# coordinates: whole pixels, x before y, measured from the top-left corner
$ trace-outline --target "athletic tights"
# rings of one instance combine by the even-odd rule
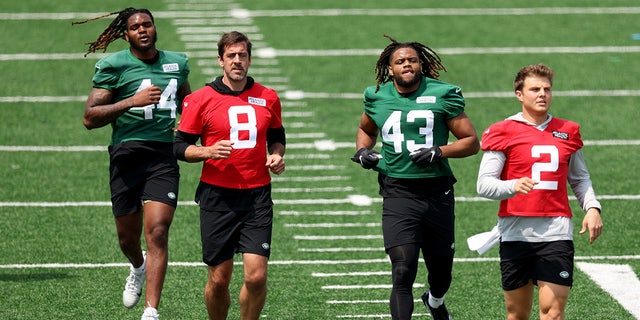
[[[417,273],[420,248],[419,244],[407,244],[394,247],[388,250],[388,254],[392,264],[392,281],[393,285],[390,298],[390,312],[393,320],[410,320],[413,312],[414,304],[412,290]],[[439,298],[443,297],[450,287],[452,276],[451,277],[453,257],[426,257],[425,262],[428,273],[428,283],[430,293],[435,297]]]

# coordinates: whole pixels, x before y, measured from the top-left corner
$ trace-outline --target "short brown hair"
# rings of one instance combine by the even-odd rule
[[[554,77],[554,71],[549,67],[543,64],[534,64],[536,65],[531,65],[523,67],[518,73],[515,78],[513,86],[514,86],[514,91],[518,91],[522,89],[524,82],[525,78],[532,76],[546,77],[552,85],[553,75]]]
[[[224,33],[220,39],[217,44],[218,48],[218,56],[223,57],[224,53],[226,47],[233,44],[245,42],[247,49],[249,57],[251,57],[252,44],[249,39],[246,35],[237,31],[233,31],[228,33]]]

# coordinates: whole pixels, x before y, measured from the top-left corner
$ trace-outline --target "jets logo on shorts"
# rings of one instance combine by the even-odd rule
[[[262,245],[261,245],[263,249],[268,250],[270,249],[270,247],[269,243],[262,243]]]
[[[175,193],[171,192],[170,192],[167,194],[168,198],[169,198],[173,200],[174,199],[176,199],[176,197]]]
[[[569,272],[565,271],[563,271],[559,273],[559,275],[560,277],[565,279],[569,277],[570,276]]]

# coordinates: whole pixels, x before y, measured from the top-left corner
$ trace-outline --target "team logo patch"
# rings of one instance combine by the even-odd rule
[[[261,98],[249,97],[248,98],[248,102],[251,104],[260,106],[265,107],[266,105],[266,100]]]
[[[436,103],[436,97],[434,96],[421,96],[416,99],[416,103]]]
[[[175,193],[171,192],[170,191],[167,195],[169,198],[173,200],[174,199],[176,199],[176,197]]]
[[[261,245],[264,250],[269,250],[270,248],[270,247],[269,243],[262,243],[262,245]]]
[[[179,67],[177,63],[172,63],[168,64],[163,64],[162,67],[164,72],[175,72],[179,71]]]
[[[552,133],[553,137],[565,140],[569,140],[569,134],[564,132],[554,131]]]
[[[563,271],[559,273],[559,275],[560,277],[565,279],[569,278],[570,275],[569,272],[565,271]]]

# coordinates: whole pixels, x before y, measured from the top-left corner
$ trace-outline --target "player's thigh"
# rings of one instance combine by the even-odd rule
[[[384,198],[383,202],[382,223],[382,227],[384,243],[386,250],[394,247],[412,243],[422,243],[423,239],[421,224],[421,217],[420,208],[415,199],[407,198]]]
[[[533,301],[534,290],[534,286],[532,282],[527,283],[527,284],[516,289],[503,291],[504,296],[505,300],[505,305],[508,316],[508,319],[529,319],[531,312]]]
[[[210,211],[200,208],[200,225],[202,249],[203,261],[210,266],[216,266],[227,261],[227,260],[232,259],[236,252],[239,234],[236,230],[242,225],[242,220],[235,211]]]
[[[273,214],[273,207],[270,205],[265,207],[256,208],[254,214],[247,214],[248,218],[244,221],[240,230],[238,245],[238,251],[246,254],[247,253],[259,255],[268,258],[270,257],[272,236]]]
[[[538,289],[540,312],[543,314],[552,314],[559,315],[564,313],[570,291],[570,287],[558,284],[542,281],[538,281]]]

